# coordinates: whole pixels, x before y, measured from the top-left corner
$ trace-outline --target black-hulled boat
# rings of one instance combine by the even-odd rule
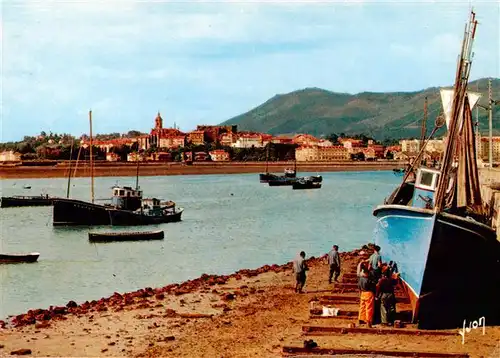
[[[156,198],[150,199],[143,199],[141,190],[135,189],[125,186],[113,186],[112,192],[111,204],[96,204],[74,199],[54,199],[53,204],[53,226],[72,226],[83,225],[87,226],[100,225],[126,226],[137,225],[144,225],[173,222],[181,220],[182,209],[176,209],[175,204],[170,201],[165,203]]]
[[[267,145],[266,162],[266,172],[264,173],[259,174],[259,179],[261,183],[267,183],[271,181],[283,179],[281,178],[295,178],[296,176],[296,162],[295,160],[294,168],[286,168],[283,175],[278,175],[270,173],[269,172],[269,152],[270,144]]]
[[[294,182],[292,186],[294,190],[307,189],[318,189],[322,186],[321,182],[313,181],[314,180],[309,180],[305,178],[301,178]]]
[[[143,199],[141,190],[139,190],[139,160],[137,160],[136,187],[116,186],[112,187],[112,191],[111,204],[94,204],[94,195],[93,158],[92,151],[92,111],[89,112],[90,130],[90,138],[89,142],[90,152],[91,192],[92,202],[88,202],[74,199],[53,199],[53,226],[76,226],[80,225],[84,226],[103,225],[144,225],[169,222],[174,221],[179,221],[183,210],[176,210],[174,202],[168,202],[163,205],[159,204],[160,208],[155,211],[151,211],[148,206],[148,200],[160,202],[158,199]],[[70,176],[68,178],[68,189],[69,185]]]
[[[101,243],[110,242],[131,241],[160,240],[164,239],[164,230],[159,230],[157,231],[135,232],[89,232],[88,236],[90,242],[99,242]]]
[[[32,263],[37,261],[40,255],[40,253],[34,252],[33,253],[25,254],[0,254],[0,264],[21,263]]]
[[[268,181],[268,185],[271,186],[290,186],[294,184],[299,178],[298,178],[278,177],[278,178]]]
[[[38,206],[51,206],[54,198],[47,195],[40,195],[38,196],[18,196],[2,197],[0,200],[0,208],[15,207]]]

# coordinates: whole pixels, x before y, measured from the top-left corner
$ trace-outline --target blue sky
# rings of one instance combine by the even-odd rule
[[[40,0],[23,1],[3,0],[2,5],[2,120],[1,141],[20,140],[25,135],[34,135],[43,130],[75,134],[88,133],[88,110],[93,109],[94,133],[125,132],[132,128],[148,132],[159,109],[167,127],[176,123],[184,131],[192,130],[198,124],[216,124],[247,111],[275,95],[307,87],[318,87],[338,92],[385,91],[411,91],[433,86],[450,85],[454,79],[456,61],[470,7],[474,6],[479,22],[474,50],[475,56],[471,78],[500,77],[500,4],[496,1],[293,1],[152,1]]]

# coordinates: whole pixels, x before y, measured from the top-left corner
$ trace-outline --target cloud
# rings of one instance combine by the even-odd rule
[[[217,123],[248,110],[277,93],[284,93],[308,86],[315,86],[342,92],[401,90],[414,90],[443,83],[451,84],[469,4],[400,2],[394,3],[367,1],[187,1],[52,1],[7,1],[3,3],[2,26],[3,134],[8,140],[22,137],[27,129],[78,132],[86,129],[86,120],[80,117],[90,108],[94,108],[102,126],[117,131],[140,125],[147,131],[157,110],[167,113],[166,122],[176,121],[185,131],[193,128],[197,121]],[[498,5],[481,2],[477,7],[479,24],[473,75],[500,75]]]

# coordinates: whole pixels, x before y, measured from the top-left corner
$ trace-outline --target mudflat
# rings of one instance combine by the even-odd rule
[[[189,165],[181,163],[146,163],[140,163],[139,171],[141,176],[188,175],[217,174],[259,173],[267,171],[265,162],[228,162],[224,163],[218,162],[196,163]],[[60,163],[56,165],[45,166],[11,165],[0,165],[0,178],[5,179],[32,178],[55,178],[68,177],[70,170],[73,177],[87,177],[91,176],[90,165],[83,163],[71,167],[66,163]],[[390,170],[404,166],[403,162],[389,161],[383,162],[345,162],[311,163],[301,163],[297,165],[297,172],[356,171]],[[94,176],[98,177],[113,176],[136,176],[137,168],[134,163],[101,163],[94,165]],[[293,168],[293,163],[282,163],[268,165],[269,172],[280,174],[287,168]]]

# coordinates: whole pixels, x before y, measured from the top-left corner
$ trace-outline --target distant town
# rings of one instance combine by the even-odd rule
[[[344,134],[332,134],[323,138],[317,138],[309,134],[299,134],[291,136],[239,131],[236,125],[229,126],[211,125],[198,125],[196,130],[185,133],[176,128],[164,128],[162,116],[159,112],[154,120],[154,126],[148,135],[137,131],[130,131],[125,135],[117,133],[106,135],[97,135],[92,138],[93,156],[95,160],[114,162],[148,161],[159,162],[199,162],[210,161],[219,162],[242,161],[278,161],[295,160],[299,162],[333,162],[342,161],[411,160],[420,151],[421,139],[404,139],[397,141],[379,143],[374,139],[361,134],[348,136]],[[5,164],[28,161],[53,160],[88,160],[90,156],[90,139],[86,134],[78,138],[65,134],[61,135],[42,132],[39,136],[31,137],[27,136],[20,142],[0,144],[0,162]],[[444,150],[444,139],[432,139],[427,142],[425,149],[424,160],[438,161]],[[489,138],[476,133],[476,144],[479,161],[487,161],[489,153]],[[500,163],[500,136],[493,137],[493,162]]]

